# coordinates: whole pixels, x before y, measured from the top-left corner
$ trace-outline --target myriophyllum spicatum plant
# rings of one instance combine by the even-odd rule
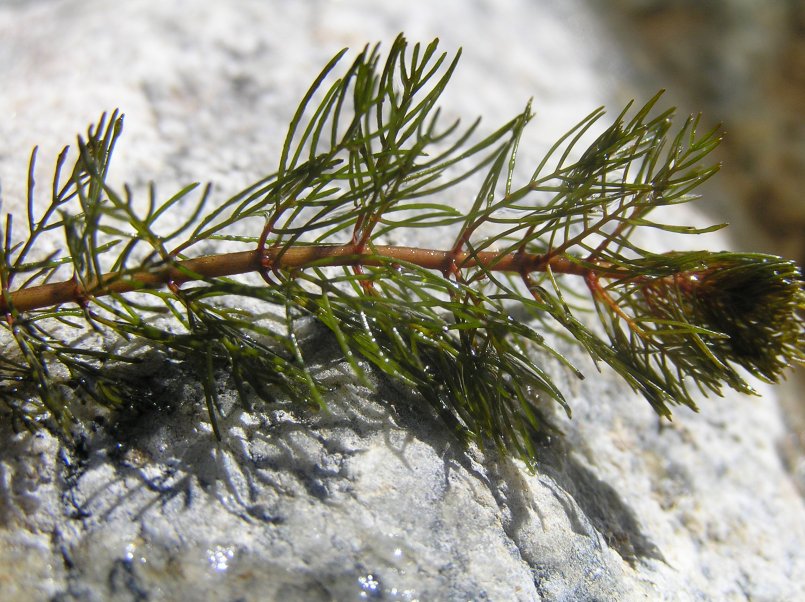
[[[365,49],[337,76],[344,52],[332,59],[309,88],[292,119],[275,172],[228,199],[212,203],[210,187],[189,186],[160,201],[152,185],[145,202],[107,184],[107,171],[124,120],[117,112],[101,118],[78,143],[76,151],[59,154],[51,186],[44,192],[34,183],[34,153],[28,180],[28,212],[21,220],[6,216],[0,251],[3,324],[8,343],[0,361],[0,405],[16,425],[70,427],[78,402],[120,406],[137,393],[137,383],[117,367],[139,361],[138,353],[117,353],[114,339],[129,339],[193,366],[203,388],[212,427],[220,437],[216,376],[224,369],[243,399],[288,399],[324,408],[323,383],[300,324],[316,323],[331,335],[358,382],[371,385],[370,371],[405,384],[430,403],[447,426],[482,444],[489,443],[530,462],[538,435],[550,428],[548,398],[571,410],[544,366],[553,360],[580,374],[551,344],[557,333],[577,342],[596,362],[610,365],[664,417],[676,403],[694,407],[694,392],[721,394],[723,385],[747,393],[746,373],[773,383],[803,359],[802,278],[794,262],[763,254],[701,251],[656,253],[639,247],[639,230],[656,229],[694,235],[719,228],[694,228],[656,221],[651,210],[693,200],[693,191],[719,169],[705,160],[720,142],[719,129],[699,132],[699,117],[690,117],[674,130],[672,110],[657,110],[659,94],[639,109],[630,106],[602,129],[603,110],[596,110],[559,139],[531,171],[516,167],[519,141],[531,115],[530,106],[495,131],[482,135],[478,124],[444,123],[437,104],[457,64],[432,45],[410,47],[400,36],[383,59],[378,47]],[[397,244],[409,231],[439,228],[428,249]],[[601,326],[582,316],[580,292],[597,311]],[[64,236],[61,252],[43,253],[48,237]],[[471,197],[456,198],[471,183],[478,185]]]

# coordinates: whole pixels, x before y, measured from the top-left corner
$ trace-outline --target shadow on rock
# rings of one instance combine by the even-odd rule
[[[539,471],[549,477],[565,492],[570,496],[587,519],[608,545],[613,549],[627,562],[633,566],[641,559],[652,559],[665,562],[663,555],[654,543],[644,534],[634,513],[612,486],[598,478],[591,470],[586,467],[567,450],[564,442],[554,437],[554,443],[541,449]],[[568,517],[572,519],[574,531],[582,534],[586,532],[577,515],[577,510],[563,501],[557,493],[557,498],[565,505]]]

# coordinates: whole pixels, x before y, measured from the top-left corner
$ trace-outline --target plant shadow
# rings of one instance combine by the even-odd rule
[[[406,445],[415,439],[431,447],[443,464],[445,488],[450,486],[450,471],[461,470],[495,494],[503,483],[509,493],[506,503],[513,512],[507,531],[515,532],[532,504],[522,486],[523,467],[492,448],[483,452],[468,448],[421,397],[380,376],[372,390],[356,385],[336,345],[317,349],[317,361],[330,384],[326,393],[328,411],[319,411],[283,400],[248,399],[248,407],[239,400],[225,368],[216,371],[219,403],[216,412],[222,440],[214,437],[193,364],[173,361],[154,350],[139,365],[120,368],[120,378],[137,382],[137,393],[124,408],[98,413],[70,441],[62,439],[61,463],[64,507],[71,517],[83,521],[87,527],[108,523],[117,513],[125,513],[135,521],[146,520],[151,512],[162,513],[169,505],[178,512],[214,498],[216,505],[245,521],[269,525],[282,525],[291,499],[303,496],[322,504],[338,503],[339,495],[351,489],[350,460],[381,440],[407,464]],[[576,532],[589,536],[589,523],[612,549],[632,565],[645,558],[663,560],[662,555],[641,529],[637,517],[613,487],[602,481],[570,454],[561,436],[550,436],[534,442],[539,454],[534,472],[549,479]],[[94,471],[106,471],[101,488],[94,479],[84,479]],[[11,447],[0,450],[0,457],[14,452]]]

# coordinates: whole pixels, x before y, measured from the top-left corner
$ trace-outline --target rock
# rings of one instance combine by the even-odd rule
[[[572,422],[557,416],[565,435],[543,442],[535,472],[490,450],[461,447],[422,401],[395,384],[376,378],[374,391],[356,385],[333,342],[314,342],[330,360],[320,366],[331,384],[328,413],[315,413],[283,403],[239,405],[229,375],[219,374],[223,441],[212,438],[201,391],[187,367],[164,362],[156,351],[141,370],[142,396],[117,415],[88,412],[90,426],[67,445],[48,432],[14,433],[7,420],[0,425],[0,600],[348,600],[352,599],[429,600],[797,599],[805,596],[803,501],[776,450],[786,430],[774,389],[761,385],[761,399],[734,395],[701,402],[702,414],[679,410],[673,423],[660,423],[647,404],[607,370],[600,373],[573,349],[562,349],[588,374],[583,383],[555,371],[575,410]],[[27,152],[37,142],[44,189],[57,148],[104,111],[120,106],[128,115],[112,178],[140,189],[151,179],[166,193],[192,180],[213,180],[220,199],[273,169],[288,119],[312,77],[340,46],[390,40],[401,29],[413,40],[441,36],[446,51],[464,44],[465,54],[450,93],[448,112],[468,119],[484,113],[488,129],[513,115],[534,94],[537,117],[523,142],[521,158],[534,156],[593,108],[618,96],[618,69],[628,61],[578,2],[441,2],[424,13],[398,3],[361,1],[301,3],[241,1],[205,6],[191,3],[41,1],[0,6],[0,78],[3,82],[0,165],[6,211],[23,211]]]

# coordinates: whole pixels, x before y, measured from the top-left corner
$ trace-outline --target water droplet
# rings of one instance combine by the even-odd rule
[[[359,577],[358,582],[361,589],[360,597],[366,599],[378,599],[382,597],[382,587],[378,578],[370,572],[369,574]]]
[[[136,554],[137,550],[137,546],[133,542],[126,545],[124,556],[124,562],[130,565],[135,562],[137,562],[140,564],[146,564],[147,560],[144,556]]]
[[[212,569],[217,572],[224,572],[228,570],[230,561],[234,558],[234,548],[230,546],[222,546],[218,545],[207,550],[207,558]]]

